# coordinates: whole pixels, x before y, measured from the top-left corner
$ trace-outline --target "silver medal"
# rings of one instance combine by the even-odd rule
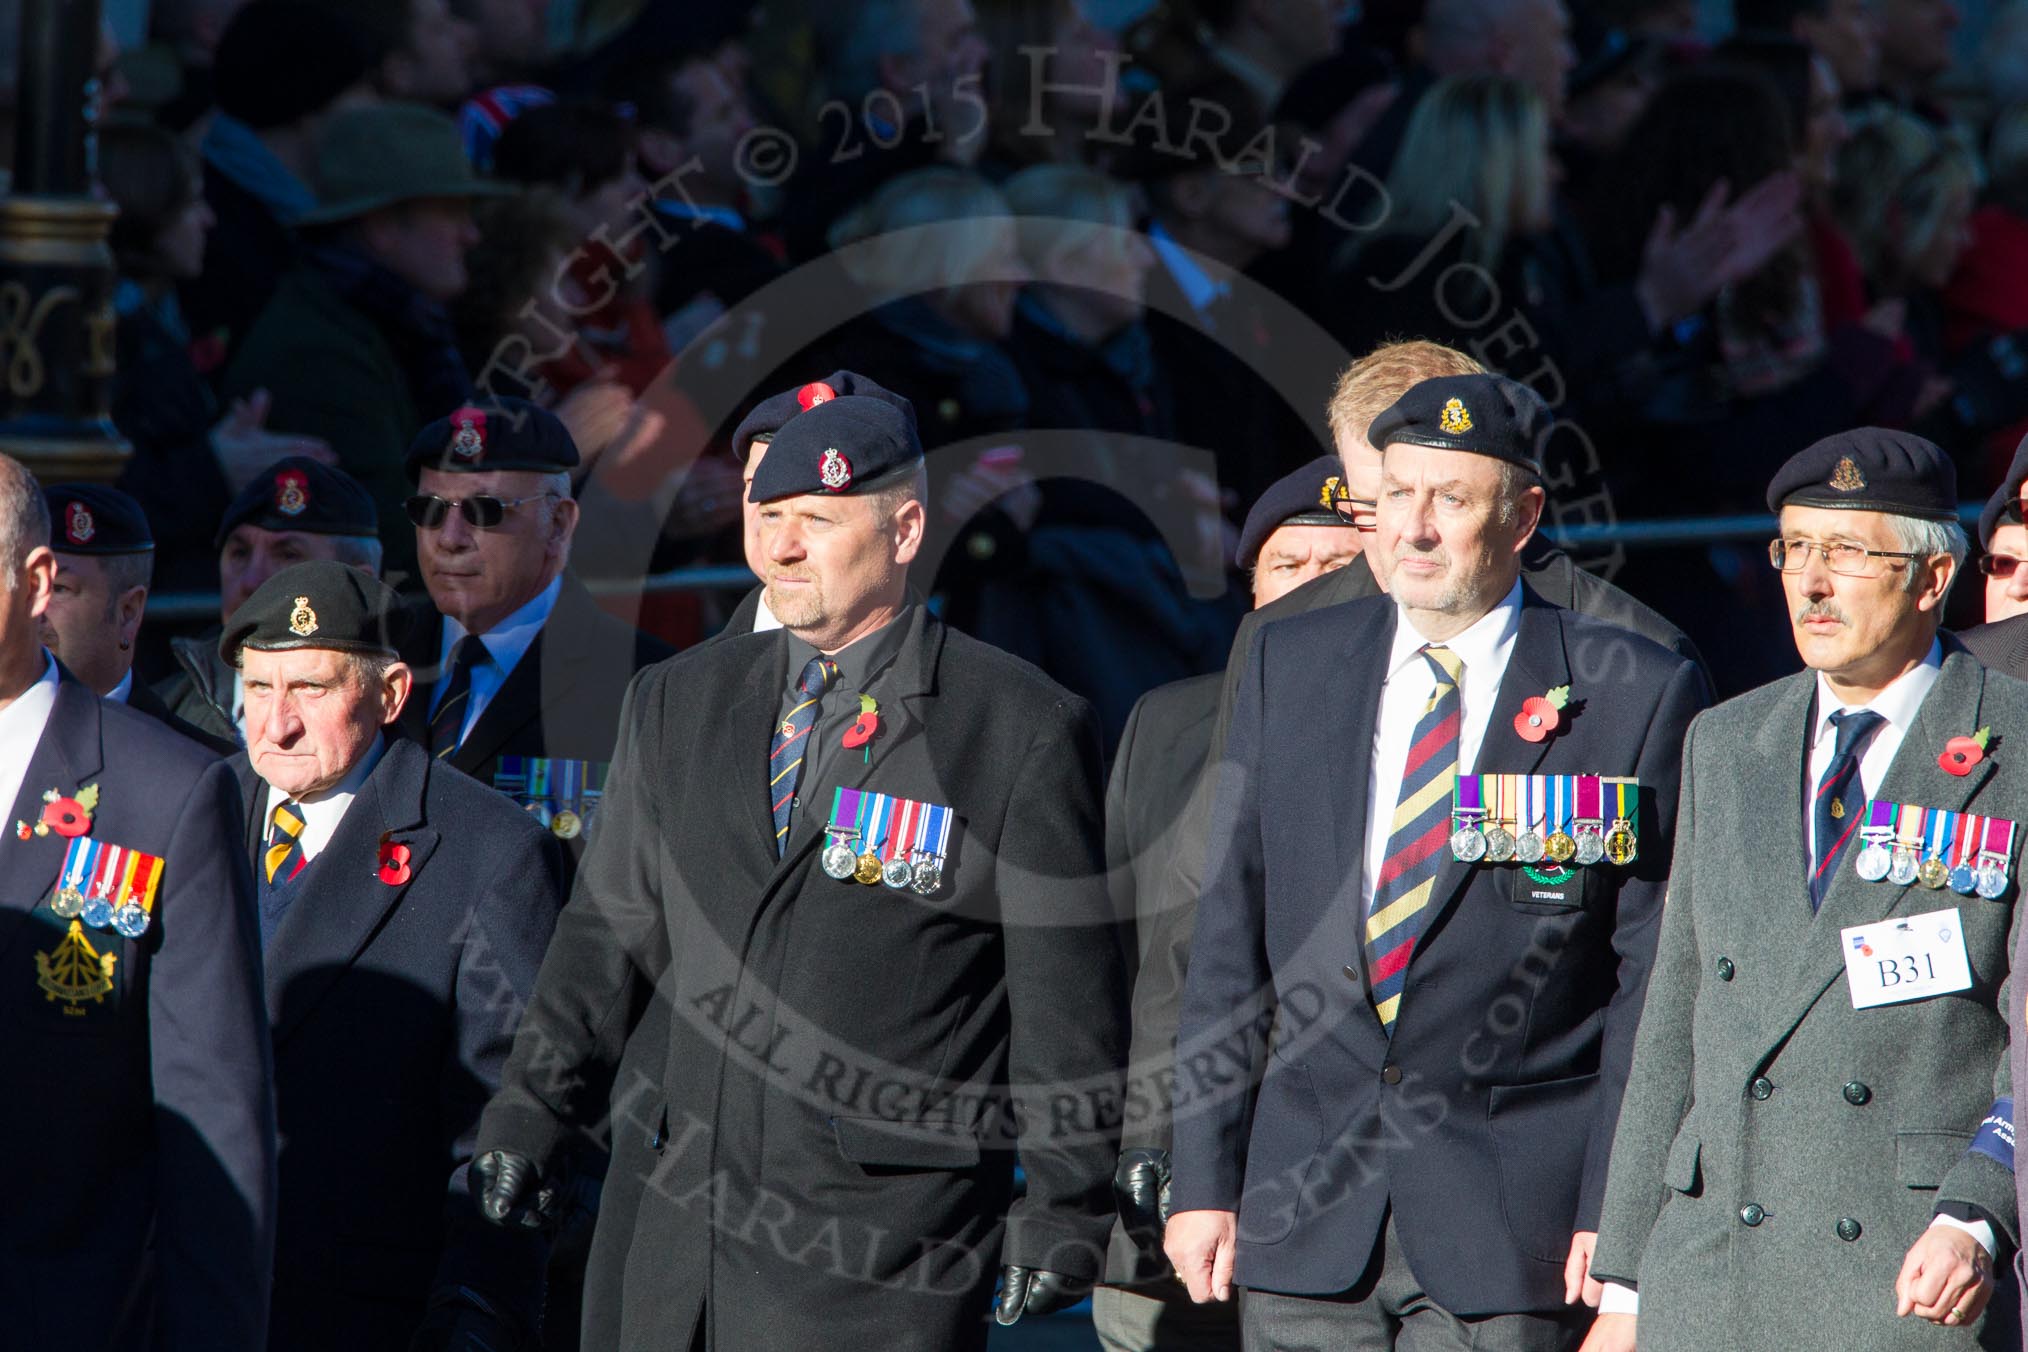
[[[1859,877],[1868,882],[1879,882],[1888,876],[1891,862],[1891,853],[1887,847],[1876,842],[1869,842],[1860,851],[1855,864],[1855,869]]]
[[[1541,834],[1531,830],[1522,833],[1516,837],[1514,847],[1514,858],[1520,862],[1530,864],[1540,862],[1546,855],[1546,842]]]
[[[139,939],[148,929],[151,917],[148,911],[136,903],[128,902],[119,907],[113,914],[112,924],[117,933],[130,940]]]
[[[1476,862],[1485,856],[1487,849],[1486,835],[1474,825],[1456,830],[1451,836],[1451,848],[1455,860],[1469,863]]]
[[[1578,864],[1588,866],[1598,864],[1604,857],[1604,835],[1600,828],[1593,826],[1586,826],[1579,829],[1575,837],[1575,859]]]
[[[942,873],[942,861],[940,857],[930,856],[914,864],[910,886],[917,894],[926,896],[934,894],[941,887]]]
[[[849,846],[834,838],[833,843],[826,847],[821,856],[821,865],[825,873],[834,880],[847,881],[853,879],[857,866],[857,856]]]
[[[114,909],[106,899],[93,895],[85,901],[82,911],[82,919],[84,924],[93,928],[102,929],[109,928],[113,919]]]
[[[1974,871],[1974,884],[1977,894],[1984,899],[1995,900],[2004,894],[2008,885],[2008,878],[2003,864],[1985,857]]]
[[[886,861],[882,868],[881,881],[889,888],[899,890],[906,889],[912,886],[913,878],[913,869],[907,861],[897,858]]]
[[[84,902],[83,894],[75,888],[66,886],[57,890],[50,904],[54,913],[61,918],[67,920],[77,919],[82,913]]]
[[[1485,833],[1485,858],[1497,862],[1505,862],[1514,858],[1516,842],[1514,836],[1503,828],[1496,825]]]
[[[1888,879],[1891,884],[1897,886],[1908,886],[1916,880],[1919,872],[1919,861],[1912,850],[1901,850],[1893,854],[1888,873]]]

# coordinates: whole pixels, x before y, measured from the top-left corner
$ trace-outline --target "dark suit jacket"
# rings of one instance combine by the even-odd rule
[[[1369,802],[1368,759],[1398,607],[1380,597],[1262,627],[1250,647],[1215,790],[1215,824],[1177,1038],[1174,1208],[1239,1211],[1238,1283],[1306,1295],[1346,1291],[1362,1275],[1391,1213],[1404,1257],[1434,1302],[1461,1317],[1563,1309],[1563,1264],[1574,1232],[1596,1228],[1614,1127],[1662,909],[1684,728],[1705,701],[1694,665],[1626,631],[1542,602],[1525,591],[1518,633],[1473,772],[1638,775],[1641,785],[1639,857],[1631,867],[1584,867],[1566,888],[1546,888],[1515,865],[1442,862],[1391,1040],[1372,1009],[1361,948],[1366,820],[1393,805]],[[1578,707],[1546,742],[1524,743],[1512,723],[1525,698],[1567,683]],[[1319,711],[1345,741],[1320,753]],[[1265,1008],[1278,1012],[1272,1038],[1253,1019]]]
[[[672,654],[666,645],[603,612],[583,585],[567,575],[554,607],[540,633],[486,705],[449,763],[491,788],[501,755],[520,755],[607,762],[611,761],[622,698],[634,671]],[[402,731],[426,746],[442,640],[442,617],[425,609],[409,627],[403,656],[416,671],[417,687],[399,723]]]
[[[806,785],[783,859],[774,850],[766,752],[788,674],[785,634],[750,635],[700,647],[643,672],[631,690],[607,793],[503,1083],[481,1126],[481,1149],[515,1149],[549,1172],[559,1166],[575,1130],[604,1116],[627,1028],[624,992],[638,970],[674,1014],[658,1082],[619,1110],[607,1195],[633,1190],[634,1233],[625,1248],[620,1345],[680,1346],[702,1311],[722,1352],[834,1346],[951,1349],[983,1347],[982,1311],[1001,1261],[1095,1277],[1108,1229],[1124,1014],[1120,966],[1101,873],[1096,731],[1089,708],[1024,664],[950,630],[918,608],[892,670],[870,764],[840,760],[841,783],[953,808],[958,820],[942,885],[933,897],[830,879],[817,865],[832,785]],[[713,1210],[766,1223],[712,1226]],[[1026,1197],[1011,1200],[1016,1159],[1026,1172]]]
[[[175,713],[153,689],[136,681],[130,687],[126,703],[128,707],[162,724],[170,730],[204,747],[220,757],[229,756],[237,749],[237,744],[215,735],[186,721]]]
[[[15,1161],[0,1218],[0,1342],[25,1348],[196,1349],[254,1352],[265,1345],[275,1201],[275,1128],[268,1029],[259,986],[261,959],[247,858],[238,847],[241,799],[226,763],[139,713],[106,703],[67,673],[0,840],[0,1080],[0,1149]],[[47,907],[68,845],[57,832],[21,839],[15,823],[39,821],[46,790],[73,795],[90,783],[101,786],[90,838],[158,856],[164,861],[152,924],[138,941],[89,928],[81,936],[110,968],[111,991],[73,1003],[41,988],[43,963],[57,963],[68,926]]]
[[[2019,679],[2028,679],[2028,614],[1967,628],[1956,635],[1964,647],[1984,666]]]
[[[534,1327],[541,1305],[544,1246],[536,1236],[486,1225],[468,1194],[465,1175],[480,1112],[493,1090],[562,901],[561,849],[548,832],[497,794],[436,766],[420,746],[392,737],[327,845],[289,886],[292,899],[265,951],[266,1005],[273,1028],[279,1114],[281,1207],[270,1347],[291,1352],[405,1346],[433,1290],[465,1286]],[[237,838],[258,858],[268,792],[242,752],[230,762],[249,808]],[[390,886],[378,873],[383,841],[408,846],[410,878]]]
[[[179,669],[159,682],[152,690],[171,714],[210,736],[236,747],[240,745],[240,732],[232,717],[234,671],[217,654],[219,630],[213,629],[202,635],[171,638],[170,649]]]

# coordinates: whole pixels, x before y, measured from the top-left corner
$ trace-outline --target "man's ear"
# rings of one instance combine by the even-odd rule
[[[119,597],[116,603],[116,627],[121,650],[130,649],[135,641],[144,616],[148,594],[148,587],[138,586],[129,589]]]
[[[1522,493],[1518,506],[1515,551],[1517,555],[1537,530],[1546,504],[1546,492],[1540,484],[1531,486]]]
[[[902,503],[896,510],[889,526],[893,533],[895,562],[904,567],[912,562],[920,552],[926,533],[926,511],[920,499],[910,498]]]
[[[383,726],[391,726],[396,723],[413,690],[414,680],[412,669],[404,662],[395,662],[388,667],[383,678],[381,693],[383,701]]]

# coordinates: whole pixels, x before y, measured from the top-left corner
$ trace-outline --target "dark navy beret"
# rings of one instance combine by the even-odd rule
[[[1332,503],[1343,495],[1343,466],[1336,457],[1324,455],[1270,485],[1247,513],[1240,537],[1237,560],[1241,568],[1253,568],[1265,543],[1277,528],[1288,524],[1353,527],[1352,521],[1337,511]]]
[[[516,396],[498,396],[481,405],[466,405],[425,426],[412,441],[404,463],[409,480],[416,483],[425,467],[447,472],[528,471],[547,474],[568,472],[580,465],[580,452],[566,427],[554,414]]]
[[[887,401],[904,412],[912,428],[916,424],[915,412],[910,401],[862,375],[841,369],[824,378],[768,397],[760,402],[736,428],[732,441],[732,450],[741,461],[746,460],[753,440],[758,436],[775,434],[791,419],[820,404],[842,397],[866,397]]]
[[[2020,494],[2024,481],[2028,481],[2028,437],[2024,437],[2016,451],[2003,482],[1987,502],[1981,514],[1978,525],[1981,548],[1990,549],[1994,532],[2001,524],[2021,523]]]
[[[391,656],[398,655],[393,636],[397,594],[383,583],[355,567],[331,559],[296,563],[274,574],[240,604],[226,622],[219,644],[220,657],[237,668],[242,648],[266,651],[317,648]]]
[[[228,507],[214,539],[214,548],[222,548],[226,537],[239,525],[250,524],[270,531],[365,537],[378,537],[378,516],[372,495],[344,471],[307,457],[291,456],[278,461],[252,478]]]
[[[894,403],[865,396],[843,396],[820,403],[782,426],[755,474],[747,497],[755,504],[797,495],[826,492],[844,494],[862,490],[892,472],[919,464],[924,453],[914,424]]]
[[[116,555],[150,552],[156,547],[144,510],[134,498],[117,488],[97,484],[61,483],[43,489],[52,524],[51,546],[56,552],[78,555]]]
[[[1777,513],[1786,505],[1881,512],[1942,521],[1957,520],[1956,470],[1950,458],[1933,443],[1909,432],[1862,427],[1828,436],[1790,458],[1776,473],[1767,491],[1767,507]]]
[[[1413,386],[1369,425],[1367,439],[1374,448],[1383,450],[1392,443],[1481,454],[1521,466],[1540,476],[1542,470],[1538,441],[1550,423],[1547,407],[1531,389],[1515,381],[1491,374],[1466,374],[1428,378]]]

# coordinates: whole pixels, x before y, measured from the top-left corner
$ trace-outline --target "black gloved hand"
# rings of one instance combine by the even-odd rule
[[[461,1287],[434,1295],[425,1320],[410,1340],[408,1352],[519,1352],[533,1346],[520,1322],[501,1312],[474,1291]]]
[[[1118,1158],[1113,1184],[1118,1214],[1128,1235],[1144,1250],[1160,1254],[1162,1234],[1171,1210],[1171,1164],[1169,1152],[1154,1148],[1136,1147],[1122,1151]]]
[[[1002,1286],[995,1305],[995,1319],[1001,1326],[1012,1326],[1025,1314],[1044,1316],[1073,1305],[1090,1293],[1094,1284],[1091,1280],[1069,1277],[1058,1273],[1006,1264],[1002,1269]]]
[[[557,1217],[557,1188],[540,1180],[533,1162],[516,1152],[495,1150],[483,1153],[473,1160],[471,1166],[475,1200],[483,1217],[494,1225],[542,1229],[552,1226]]]

